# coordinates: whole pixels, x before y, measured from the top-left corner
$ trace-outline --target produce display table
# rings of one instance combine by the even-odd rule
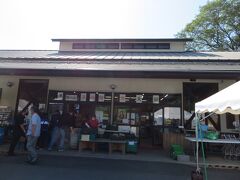
[[[79,144],[79,151],[81,151],[86,148],[89,148],[93,151],[91,152],[96,152],[96,145],[99,143],[107,143],[108,145],[109,154],[111,154],[113,150],[118,150],[122,152],[122,154],[125,154],[126,145],[127,141],[123,140],[115,140],[100,138],[98,138],[94,140],[84,141],[80,141]]]
[[[237,152],[239,151],[237,150],[240,144],[240,139],[220,139],[212,140],[204,138],[202,139],[199,138],[198,141],[199,143],[203,142],[206,143],[210,143],[221,144],[225,145],[223,147],[223,152],[225,157],[230,156],[230,159],[233,155],[234,156],[238,157],[240,155]],[[194,137],[186,137],[184,138],[192,143],[196,142],[196,138]],[[195,156],[196,149],[196,147],[195,145],[191,146],[193,147],[193,152]],[[206,151],[205,153],[207,153]]]
[[[212,140],[204,138],[202,139],[199,138],[198,141],[201,142],[213,143],[226,144],[240,144],[240,140],[238,139],[220,139]],[[196,138],[194,137],[185,137],[185,139],[190,141],[191,142],[196,142]]]

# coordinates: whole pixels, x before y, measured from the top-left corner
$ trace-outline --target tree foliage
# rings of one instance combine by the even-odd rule
[[[175,36],[182,38],[193,38],[193,42],[188,43],[187,46],[188,50],[198,50],[221,51],[240,51],[240,0],[214,0],[209,2],[204,6],[200,8],[200,12],[192,22],[186,25],[184,29]]]

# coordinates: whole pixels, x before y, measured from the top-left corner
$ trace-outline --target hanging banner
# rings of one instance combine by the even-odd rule
[[[66,101],[77,101],[78,100],[78,96],[76,95],[66,95],[65,98]]]
[[[153,95],[153,104],[159,104],[159,95]]]
[[[136,103],[142,103],[143,97],[143,95],[136,95]]]
[[[57,97],[52,100],[63,100],[63,92],[58,92],[57,95]]]
[[[81,93],[80,97],[80,101],[81,101],[85,102],[87,99],[87,93]]]
[[[98,102],[104,102],[105,96],[103,93],[99,93],[101,94],[98,94]]]
[[[119,97],[119,102],[126,102],[126,94],[120,94]]]
[[[90,96],[89,101],[91,102],[95,102],[95,98],[96,94],[94,93],[90,93]]]

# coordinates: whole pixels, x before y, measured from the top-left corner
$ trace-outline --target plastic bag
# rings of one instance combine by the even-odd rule
[[[206,138],[211,140],[215,140],[219,138],[219,133],[215,131],[210,131],[208,132],[207,132],[205,136]]]

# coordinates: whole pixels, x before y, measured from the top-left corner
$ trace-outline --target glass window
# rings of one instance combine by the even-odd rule
[[[85,49],[96,49],[96,44],[94,43],[85,43],[84,46]]]
[[[159,43],[158,45],[158,49],[170,49],[170,43]]]
[[[96,45],[96,49],[106,49],[107,45],[108,44],[102,43],[97,43]]]
[[[235,115],[228,113],[226,113],[226,121],[227,129],[235,129],[234,124],[233,126],[233,122],[235,121]]]
[[[73,43],[72,45],[72,49],[117,49],[119,48],[119,44],[117,43]]]
[[[96,117],[99,121],[100,124],[105,125],[109,124],[110,120],[110,106],[97,106],[95,109],[95,113]]]
[[[133,49],[144,49],[145,45],[144,47],[144,44],[140,43],[137,43],[133,44]]]
[[[156,43],[153,43],[149,44],[145,44],[145,49],[158,49],[158,44]]]
[[[129,43],[122,43],[121,45],[121,49],[133,49],[133,44]]]
[[[162,126],[163,124],[163,109],[159,109],[155,111],[154,114],[154,124],[155,126],[159,125]]]
[[[174,128],[178,128],[179,124],[180,126],[181,112],[181,108],[179,107],[164,107],[164,126],[168,126]]]
[[[82,43],[73,43],[72,45],[72,49],[84,49],[84,44]]]
[[[119,49],[119,44],[117,43],[108,43],[107,45],[106,43],[106,48],[109,49]]]
[[[121,49],[170,49],[170,43],[122,43],[121,45]]]

